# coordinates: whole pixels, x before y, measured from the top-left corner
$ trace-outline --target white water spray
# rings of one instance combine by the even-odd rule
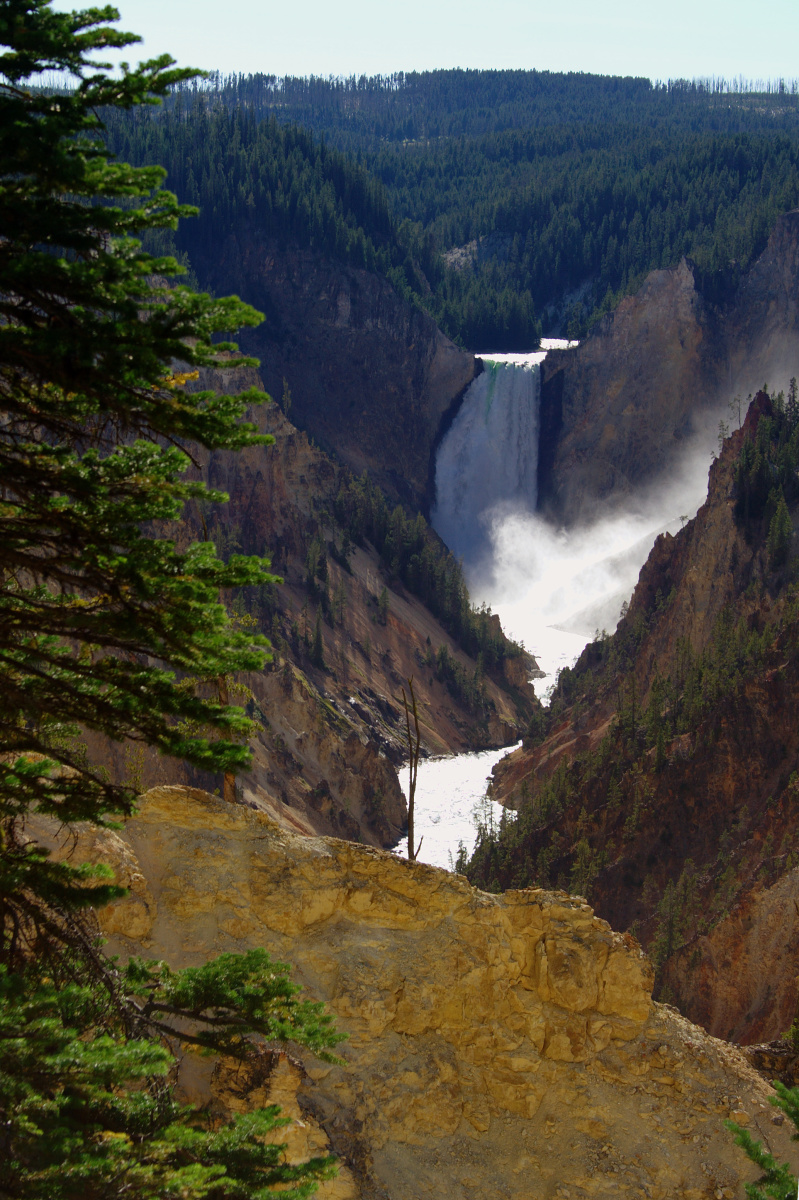
[[[535,685],[542,699],[549,692],[561,667],[571,665],[596,630],[613,630],[657,535],[666,528],[673,532],[698,509],[706,494],[711,439],[701,437],[674,467],[667,483],[630,499],[626,507],[583,527],[562,531],[536,515],[538,438],[539,365],[546,353],[527,355],[483,356],[487,370],[471,385],[453,425],[440,446],[436,466],[437,495],[432,524],[454,552],[461,557],[473,601],[491,605],[507,634],[524,643],[547,675]],[[461,840],[470,853],[476,837],[471,813],[478,807],[483,821],[501,810],[484,798],[486,773],[505,751],[492,751],[420,763],[416,831],[425,831],[420,860],[447,867]]]
[[[473,601],[488,604],[500,615],[505,632],[525,644],[547,675],[536,687],[542,697],[549,691],[560,667],[571,665],[595,631],[614,630],[624,602],[630,598],[640,570],[659,532],[675,532],[686,518],[693,516],[707,493],[708,441],[702,437],[673,469],[668,482],[629,498],[627,505],[587,526],[561,531],[536,515],[538,438],[539,365],[544,353],[526,356],[502,356],[502,361],[486,361],[486,370],[469,388],[460,411],[439,449],[436,467],[436,506],[431,518],[435,528],[462,562]]]

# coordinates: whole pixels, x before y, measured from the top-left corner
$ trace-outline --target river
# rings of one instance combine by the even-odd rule
[[[674,533],[698,508],[707,494],[707,453],[687,459],[665,487],[631,499],[628,505],[584,528],[560,530],[536,514],[540,365],[547,351],[569,343],[543,340],[541,349],[529,354],[481,354],[486,369],[469,388],[453,424],[439,447],[436,464],[436,504],[431,515],[433,526],[462,561],[473,603],[489,605],[500,617],[505,632],[533,654],[545,676],[534,682],[538,696],[546,703],[560,668],[572,665],[587,642],[604,629],[612,633],[657,535],[665,530]],[[420,762],[418,777],[415,816],[417,838],[423,838],[418,860],[451,869],[461,842],[470,853],[476,837],[476,822],[499,821],[501,806],[484,798],[491,768],[508,752],[508,748]],[[408,767],[399,773],[407,797]],[[407,854],[407,838],[395,852]]]

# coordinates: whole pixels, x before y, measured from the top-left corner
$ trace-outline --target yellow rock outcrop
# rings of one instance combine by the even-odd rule
[[[174,966],[194,964],[214,953],[260,946],[294,965],[294,976],[312,998],[325,1001],[350,1039],[340,1051],[346,1065],[332,1067],[308,1057],[302,1068],[283,1065],[251,1090],[252,1103],[275,1097],[309,1133],[302,1144],[319,1151],[327,1140],[345,1161],[341,1180],[323,1185],[320,1196],[394,1199],[506,1197],[510,1200],[622,1196],[661,1199],[740,1196],[747,1164],[721,1123],[733,1112],[781,1156],[792,1157],[785,1128],[771,1122],[770,1090],[735,1048],[711,1038],[666,1006],[651,1003],[651,966],[632,938],[613,933],[583,900],[533,889],[496,896],[478,892],[459,876],[345,841],[294,837],[260,814],[183,787],[151,790],[122,833],[79,840],[72,854],[101,853],[130,885],[130,896],[98,914],[113,951],[163,957]]]

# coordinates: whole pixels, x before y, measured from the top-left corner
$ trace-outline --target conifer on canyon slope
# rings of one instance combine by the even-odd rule
[[[266,441],[241,417],[256,395],[187,394],[169,367],[174,360],[213,366],[232,344],[212,343],[214,334],[256,323],[261,316],[235,298],[215,299],[164,283],[179,271],[175,261],[144,254],[137,238],[192,212],[161,188],[163,171],[111,162],[102,142],[102,110],[154,103],[190,71],[175,70],[168,55],[114,74],[95,54],[139,40],[109,26],[119,15],[111,8],[55,13],[47,0],[0,0],[0,868],[0,1197],[96,1198],[129,1197],[258,1197],[288,1185],[287,1195],[306,1195],[333,1168],[329,1159],[288,1167],[278,1148],[256,1140],[280,1122],[276,1110],[262,1111],[215,1130],[174,1101],[166,1077],[172,1062],[165,1040],[182,1014],[191,1013],[196,1043],[247,1057],[249,1033],[297,1040],[327,1057],[338,1039],[319,1007],[299,1000],[286,972],[260,951],[221,957],[196,970],[173,972],[162,964],[114,964],[93,943],[79,911],[117,896],[106,871],[54,863],[29,836],[32,815],[102,824],[131,812],[136,795],[88,763],[77,726],[144,743],[208,769],[233,771],[247,762],[250,724],[242,710],[198,697],[179,677],[214,678],[262,665],[269,643],[230,626],[219,589],[271,581],[266,560],[236,555],[223,565],[208,542],[178,552],[171,542],[142,532],[154,522],[178,517],[187,498],[206,504],[221,497],[184,478],[187,443],[232,450]]]

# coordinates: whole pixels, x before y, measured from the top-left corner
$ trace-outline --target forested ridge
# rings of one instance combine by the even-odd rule
[[[401,293],[430,312],[446,332],[470,348],[525,349],[543,332],[584,333],[591,321],[640,284],[647,272],[693,258],[706,299],[721,303],[765,244],[778,215],[799,204],[799,98],[795,83],[758,91],[741,82],[651,84],[648,80],[540,72],[442,71],[353,80],[281,79],[265,75],[213,78],[204,86],[179,89],[166,111],[114,116],[109,134],[120,159],[162,162],[181,200],[201,205],[202,216],[179,233],[179,248],[198,264],[229,228],[245,224],[388,276]]]
[[[433,71],[341,78],[211,74],[206,92],[218,96],[227,107],[245,106],[274,113],[280,120],[311,127],[332,140],[356,150],[372,142],[406,142],[584,122],[617,124],[644,121],[648,126],[733,132],[799,122],[797,81],[675,80],[656,85],[646,78],[529,70],[442,69]],[[191,84],[191,91],[196,95],[203,86]]]
[[[201,212],[177,233],[179,249],[200,263],[227,232],[242,222],[254,222],[263,233],[291,238],[355,265],[388,275],[400,251],[385,189],[368,172],[340,152],[328,149],[307,131],[296,127],[280,127],[274,119],[260,123],[254,114],[238,109],[231,113],[198,105],[165,113],[106,114],[105,120],[116,156],[123,161],[157,161],[167,169],[170,187]]]

